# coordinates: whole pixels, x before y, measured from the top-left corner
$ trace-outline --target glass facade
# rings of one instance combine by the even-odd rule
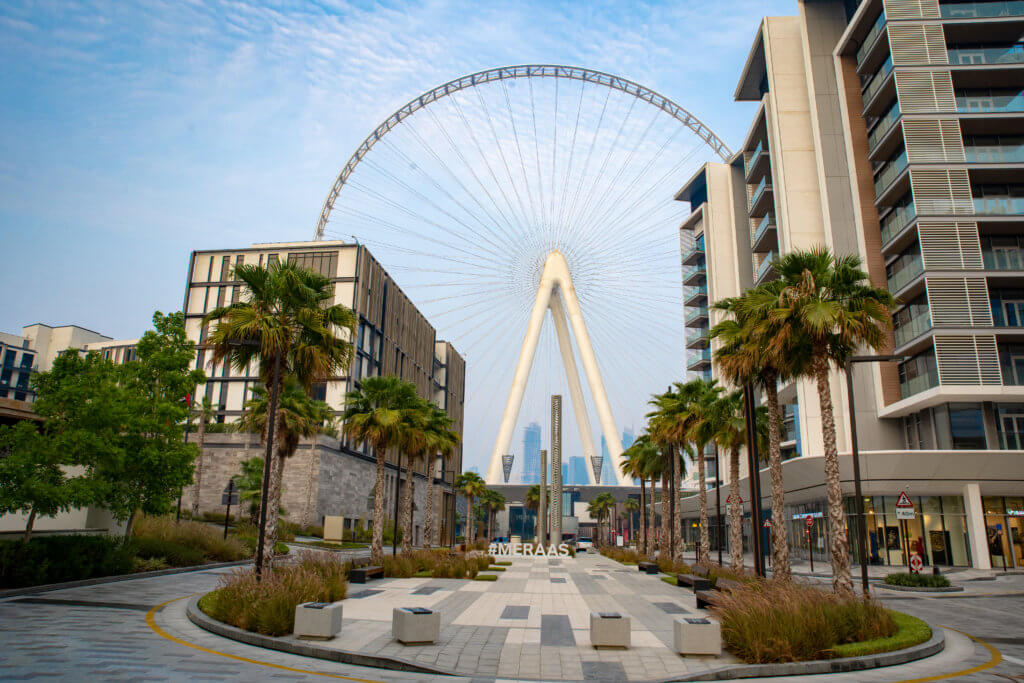
[[[983,497],[982,502],[985,513],[987,542],[992,569],[1007,569],[1024,567],[1024,497]]]

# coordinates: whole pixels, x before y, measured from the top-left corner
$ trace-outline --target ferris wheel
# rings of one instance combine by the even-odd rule
[[[641,428],[649,397],[685,375],[684,320],[680,262],[680,224],[689,209],[672,198],[677,190],[706,160],[728,160],[731,151],[705,124],[673,101],[635,82],[599,71],[556,65],[525,65],[497,68],[464,76],[429,90],[402,106],[368,135],[340,171],[324,203],[316,227],[315,238],[356,239],[368,247],[430,321],[467,358],[464,463],[486,466],[492,484],[499,457],[519,451],[513,438],[529,422],[545,423],[550,394],[570,394],[579,431],[566,430],[563,461],[584,456],[589,480],[626,483],[617,466],[622,431]],[[539,307],[547,275],[565,264],[553,300]],[[587,432],[595,411],[603,436],[601,451]],[[576,366],[584,366],[587,383],[579,382]],[[602,452],[611,458],[602,477]],[[562,333],[571,327],[576,345]]]

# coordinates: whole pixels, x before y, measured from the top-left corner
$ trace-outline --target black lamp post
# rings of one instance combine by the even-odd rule
[[[866,554],[867,538],[866,522],[860,468],[854,393],[853,387],[852,368],[854,363],[869,363],[899,361],[904,360],[907,356],[897,355],[876,355],[872,356],[852,356],[846,359],[844,366],[847,386],[851,427],[851,451],[855,491],[858,541],[859,550],[858,555],[861,568],[861,575],[862,591],[866,597],[869,593],[868,570]]]

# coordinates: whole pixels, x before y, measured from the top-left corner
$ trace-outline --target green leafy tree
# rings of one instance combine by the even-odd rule
[[[239,492],[239,499],[247,504],[250,520],[254,525],[257,523],[259,507],[262,493],[262,483],[264,467],[264,459],[260,457],[255,457],[242,461],[241,466],[241,473],[234,476]]]
[[[193,519],[197,519],[199,515],[200,500],[202,485],[205,439],[207,427],[215,415],[215,411],[209,398],[204,396],[199,403],[198,409],[194,411],[196,420],[196,424],[198,455],[195,464],[194,485],[191,509]]]
[[[468,522],[469,528],[467,535],[467,542],[472,543],[475,541],[476,524],[476,517],[474,504],[474,500],[483,496],[486,490],[486,484],[479,474],[471,471],[468,471],[461,474],[456,478],[455,485],[456,490],[464,495],[467,500],[467,506],[468,516],[472,521]]]

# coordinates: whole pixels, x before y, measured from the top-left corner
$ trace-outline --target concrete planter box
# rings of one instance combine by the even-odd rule
[[[341,631],[343,610],[341,602],[327,603],[318,603],[312,602],[297,605],[295,613],[295,624],[293,632],[296,637],[304,639],[321,640],[331,640]]]
[[[418,608],[405,608],[393,608],[392,637],[403,644],[420,643],[434,643],[440,638],[440,612]]]
[[[720,656],[722,651],[721,634],[720,624],[703,618],[675,618],[673,626],[675,651],[683,655],[705,655]]]
[[[595,647],[629,648],[631,644],[631,618],[612,612],[590,612],[590,634],[591,644]]]

